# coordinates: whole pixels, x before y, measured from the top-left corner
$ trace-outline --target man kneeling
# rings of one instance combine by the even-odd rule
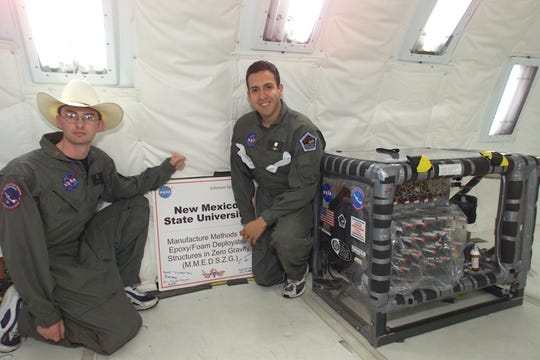
[[[6,292],[0,308],[0,352],[14,351],[20,344],[20,335],[34,337],[40,340],[67,346],[84,346],[100,354],[111,354],[136,335],[143,321],[137,311],[155,306],[158,300],[155,296],[138,291],[135,286],[140,281],[138,276],[148,230],[149,206],[144,194],[164,184],[176,170],[183,170],[186,158],[176,153],[158,166],[147,169],[139,175],[126,177],[117,172],[113,160],[103,151],[92,145],[95,134],[117,126],[123,118],[123,109],[115,103],[100,103],[96,91],[85,81],[73,80],[65,87],[60,100],[44,93],[37,94],[38,107],[45,119],[62,131],[42,135],[39,148],[13,160],[0,172],[0,191],[2,198],[0,209],[0,244],[13,284]],[[97,210],[104,201],[112,203],[101,211]]]

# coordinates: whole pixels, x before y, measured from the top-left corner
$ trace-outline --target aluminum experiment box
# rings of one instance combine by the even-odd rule
[[[375,346],[382,345],[471,318],[522,304],[527,274],[530,267],[540,172],[540,159],[534,156],[488,152],[419,148],[403,150],[386,149],[370,152],[347,151],[324,154],[322,162],[322,197],[320,205],[319,227],[314,254],[313,290]],[[490,239],[471,238],[468,227],[475,223],[478,197],[467,194],[475,185],[485,181],[496,181],[500,183],[491,200],[497,208],[496,216],[488,224],[494,228]],[[471,269],[470,251],[476,245],[480,250],[480,269]]]

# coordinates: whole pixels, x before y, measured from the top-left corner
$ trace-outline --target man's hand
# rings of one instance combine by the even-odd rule
[[[185,165],[185,160],[186,160],[185,156],[175,153],[173,153],[170,159],[170,163],[176,170],[180,170],[184,169]]]
[[[48,328],[44,328],[38,325],[37,327],[37,331],[44,339],[53,341],[54,342],[58,342],[63,339],[64,339],[65,334],[65,330],[63,320],[59,321]]]
[[[251,221],[244,225],[243,229],[240,231],[240,235],[251,244],[254,245],[266,229],[267,228],[267,224],[261,216],[256,219]]]

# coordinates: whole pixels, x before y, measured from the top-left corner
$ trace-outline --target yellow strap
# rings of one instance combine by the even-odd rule
[[[421,173],[429,171],[432,167],[432,165],[428,157],[424,155],[421,155],[419,162],[417,166],[417,172]]]

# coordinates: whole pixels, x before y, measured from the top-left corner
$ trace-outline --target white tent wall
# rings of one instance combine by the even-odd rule
[[[245,72],[252,61],[267,58],[279,67],[284,87],[284,99],[290,107],[308,115],[323,130],[329,151],[352,148],[372,151],[375,147],[408,148],[428,146],[436,148],[459,148],[504,151],[540,155],[539,141],[540,89],[537,82],[522,113],[517,135],[511,143],[478,143],[478,133],[487,101],[504,63],[511,56],[540,56],[540,2],[536,0],[482,0],[459,42],[451,62],[443,65],[397,61],[394,57],[417,1],[411,0],[331,0],[319,45],[313,55],[244,51],[240,31],[245,31],[242,20],[249,0],[133,0],[131,31],[134,53],[134,88],[99,87],[100,98],[119,103],[125,110],[124,122],[111,133],[101,134],[95,143],[115,159],[119,171],[127,175],[138,173],[147,166],[156,165],[173,151],[184,153],[188,159],[186,169],[175,176],[187,177],[212,175],[215,170],[228,170],[229,144],[232,126],[237,117],[250,110],[246,97]],[[54,129],[40,118],[35,102],[36,91],[46,91],[59,96],[63,86],[35,84],[27,80],[27,64],[14,17],[6,0],[0,0],[0,168],[12,158],[36,147],[41,135]],[[155,236],[152,221],[141,276],[146,286],[154,286],[157,276]],[[470,227],[473,233],[492,235],[496,198],[491,196],[493,203],[480,203],[478,223]],[[526,290],[528,294],[540,298],[540,280],[537,275],[540,249],[537,240],[533,251],[533,263]],[[479,196],[499,191],[495,181],[486,180],[475,191]]]

